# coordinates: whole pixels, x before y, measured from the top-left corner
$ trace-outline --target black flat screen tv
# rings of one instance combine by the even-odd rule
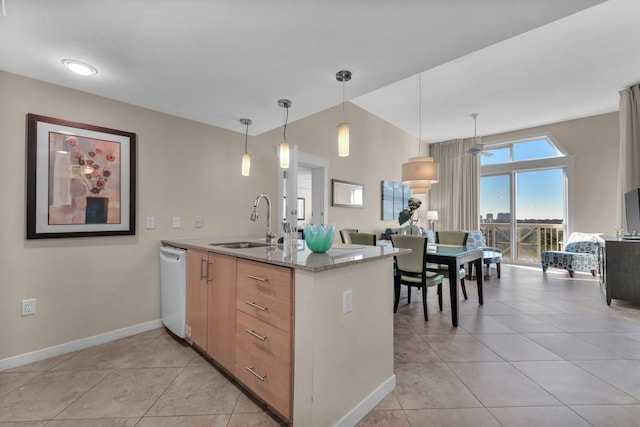
[[[625,193],[625,207],[627,228],[627,232],[631,235],[640,234],[640,187],[629,192]]]

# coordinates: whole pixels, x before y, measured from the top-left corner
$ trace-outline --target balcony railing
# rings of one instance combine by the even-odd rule
[[[516,223],[516,229],[517,237],[516,241],[517,259],[514,259],[511,249],[511,223],[494,223],[482,223],[480,227],[486,242],[487,246],[496,247],[502,250],[502,258],[504,261],[527,262],[540,262],[540,255],[542,251],[553,250],[562,250],[564,237],[563,236],[563,224],[535,223]]]

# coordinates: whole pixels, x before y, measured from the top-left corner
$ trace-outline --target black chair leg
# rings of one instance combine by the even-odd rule
[[[399,277],[395,277],[394,280],[394,313],[398,312],[397,311],[400,297],[401,287]]]
[[[407,286],[408,303],[409,305],[411,302],[411,286]]]
[[[438,299],[439,303],[439,308],[441,312],[443,309],[442,290],[442,286],[443,285],[439,284],[437,286]]]
[[[422,290],[423,306],[424,317],[425,321],[428,321],[427,308],[427,286],[421,286]]]
[[[463,294],[465,301],[467,298],[467,294],[465,285],[464,280],[464,278],[463,277],[460,281],[461,286]]]

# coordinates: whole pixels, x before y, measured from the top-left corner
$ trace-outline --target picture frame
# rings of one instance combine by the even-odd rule
[[[364,208],[364,185],[360,183],[336,179],[332,179],[332,206],[337,207]]]
[[[297,220],[304,220],[305,218],[305,198],[297,198]]]
[[[129,132],[33,114],[27,114],[27,210],[26,233],[27,239],[82,237],[126,235],[135,235],[136,143],[136,134]]]

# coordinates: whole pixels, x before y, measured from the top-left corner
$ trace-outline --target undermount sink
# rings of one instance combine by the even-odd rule
[[[213,246],[221,246],[225,248],[232,249],[244,249],[256,247],[264,247],[269,245],[267,243],[248,241],[244,242],[222,243],[217,243],[219,244],[214,243],[210,244]]]

